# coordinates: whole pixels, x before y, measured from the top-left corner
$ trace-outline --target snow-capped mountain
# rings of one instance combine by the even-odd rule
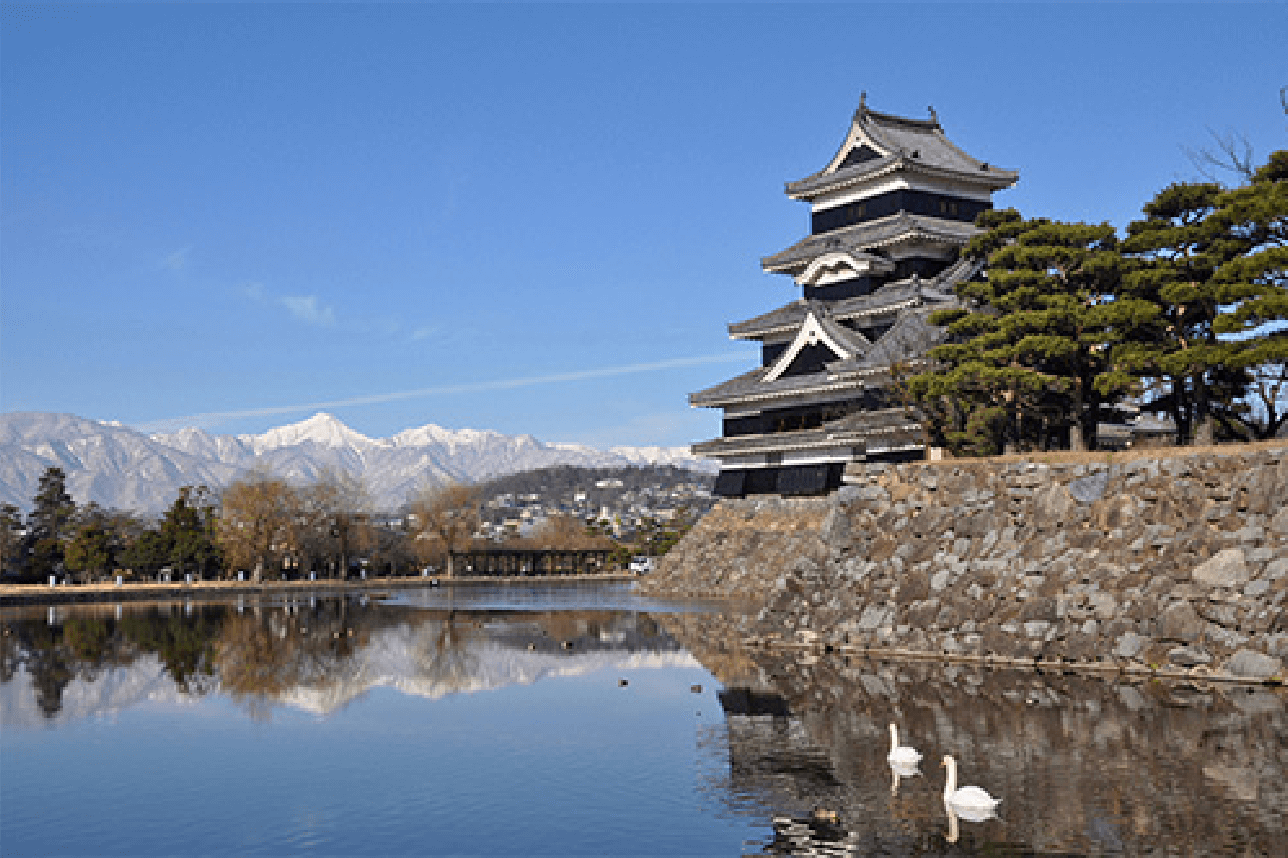
[[[656,464],[713,472],[713,463],[693,457],[685,447],[615,447],[605,451],[583,445],[541,442],[529,435],[512,436],[469,429],[453,431],[431,424],[406,430],[386,439],[371,439],[353,430],[332,415],[320,413],[304,421],[275,428],[259,435],[215,435],[196,428],[149,436],[125,426],[62,414],[40,413],[0,413],[0,502],[28,509],[42,473],[53,465],[65,472],[69,492],[78,503],[94,502],[109,508],[157,514],[171,503],[183,485],[202,485],[221,489],[252,467],[261,467],[290,480],[308,483],[325,471],[348,473],[363,480],[379,508],[394,509],[418,488],[447,481],[474,482],[500,475],[556,465],[599,467]]]

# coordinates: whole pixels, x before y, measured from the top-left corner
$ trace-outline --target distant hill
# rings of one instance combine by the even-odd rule
[[[386,439],[372,439],[355,432],[333,416],[324,413],[256,435],[216,435],[191,427],[172,434],[148,435],[121,425],[54,413],[0,413],[0,500],[28,510],[40,477],[49,466],[61,467],[67,476],[68,489],[77,503],[95,502],[105,507],[155,515],[169,506],[181,486],[201,484],[219,490],[256,465],[292,481],[310,482],[325,470],[347,472],[364,480],[378,508],[395,509],[420,486],[448,481],[475,482],[507,474],[561,465],[595,468],[616,468],[634,465],[668,465],[710,473],[715,471],[715,463],[693,457],[685,447],[617,447],[601,450],[584,445],[542,442],[529,435],[512,436],[469,429],[454,432],[432,424],[410,429]]]

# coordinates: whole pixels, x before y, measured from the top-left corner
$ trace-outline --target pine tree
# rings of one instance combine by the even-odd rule
[[[192,570],[202,574],[212,571],[218,567],[221,557],[220,547],[216,539],[216,512],[208,489],[204,486],[185,486],[162,519],[159,532],[169,561],[180,574]]]
[[[33,508],[28,517],[28,530],[25,549],[29,572],[39,580],[62,569],[64,555],[64,544],[69,536],[76,510],[75,503],[65,489],[65,475],[61,468],[50,466],[40,478],[37,493],[33,499]]]
[[[1248,380],[1234,359],[1237,346],[1218,337],[1218,319],[1222,314],[1222,288],[1215,278],[1217,270],[1250,250],[1250,241],[1222,228],[1215,217],[1223,191],[1218,183],[1175,183],[1162,191],[1142,209],[1147,217],[1129,224],[1123,246],[1131,261],[1123,280],[1123,298],[1143,302],[1157,309],[1153,321],[1138,328],[1115,348],[1115,357],[1129,371],[1143,378],[1151,392],[1147,404],[1153,409],[1169,413],[1176,423],[1179,441],[1207,445],[1214,442],[1214,420],[1218,415],[1228,419],[1233,413],[1233,403]]]
[[[1014,209],[985,212],[977,223],[987,229],[966,247],[966,254],[987,261],[987,278],[958,286],[965,306],[932,314],[931,322],[947,325],[952,340],[929,353],[941,368],[909,379],[909,390],[929,407],[933,434],[957,452],[992,453],[1008,448],[1060,445],[1065,436],[1076,450],[1093,441],[1104,401],[1129,386],[1131,380],[1114,373],[1106,349],[1110,312],[1104,300],[1117,289],[1120,267],[1115,231],[1108,225],[1069,224],[1044,219],[1025,220]]]
[[[1237,416],[1249,433],[1256,438],[1273,438],[1288,420],[1288,324],[1288,254],[1288,149],[1272,153],[1266,164],[1257,170],[1247,185],[1223,193],[1217,200],[1218,207],[1212,217],[1216,228],[1245,240],[1250,248],[1243,254],[1220,265],[1214,276],[1223,310],[1213,324],[1218,334],[1232,339],[1230,363],[1248,372],[1253,403]]]

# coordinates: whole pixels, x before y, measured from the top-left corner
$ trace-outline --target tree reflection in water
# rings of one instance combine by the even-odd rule
[[[1130,854],[1276,855],[1288,840],[1288,717],[1284,690],[1259,686],[1172,683],[952,666],[920,662],[883,662],[838,656],[812,658],[739,647],[733,621],[710,616],[674,615],[663,624],[701,660],[727,684],[724,734],[708,736],[708,794],[723,797],[728,811],[782,821],[766,854],[922,854]],[[944,808],[942,769],[903,779],[892,795],[887,724],[897,722],[930,760],[952,753],[973,782],[1004,800],[997,819],[952,821]],[[810,814],[815,807],[836,811],[845,836],[824,841]],[[747,710],[748,694],[778,704]]]
[[[258,719],[282,705],[325,715],[381,684],[426,698],[529,681],[584,657],[589,669],[631,652],[692,653],[722,682],[723,720],[699,728],[704,805],[719,815],[755,818],[777,833],[762,845],[768,854],[790,854],[810,848],[865,854],[972,854],[991,851],[1048,854],[1274,854],[1288,838],[1284,820],[1288,804],[1288,721],[1283,690],[1235,685],[1170,683],[828,657],[802,658],[742,647],[732,617],[699,613],[651,616],[629,611],[457,611],[308,598],[295,604],[110,606],[4,611],[0,679],[26,693],[21,711],[40,721],[60,717],[69,683],[162,693],[161,680],[183,695],[227,693]],[[895,721],[929,760],[953,754],[972,781],[1003,799],[1000,818],[980,822],[949,818],[943,806],[943,775],[938,769],[902,778],[892,791],[888,729]],[[75,718],[95,715],[94,694],[77,685]],[[103,694],[102,705],[116,711],[130,702]],[[135,669],[146,682],[118,681]]]
[[[632,611],[546,611],[502,612],[417,609],[352,598],[305,598],[287,603],[105,605],[4,609],[0,676],[6,683],[27,674],[38,711],[48,720],[60,715],[64,690],[73,680],[102,685],[106,670],[128,670],[159,661],[178,695],[226,693],[256,719],[268,719],[276,706],[290,705],[320,714],[331,713],[375,685],[393,685],[405,692],[432,698],[461,691],[533,680],[555,663],[603,652],[678,652],[678,646],[647,617]]]

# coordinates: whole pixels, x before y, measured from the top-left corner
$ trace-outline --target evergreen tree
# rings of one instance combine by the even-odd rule
[[[1230,363],[1248,372],[1254,402],[1237,416],[1252,437],[1273,438],[1288,419],[1288,324],[1288,253],[1288,149],[1272,153],[1266,164],[1256,171],[1247,185],[1223,193],[1217,200],[1218,207],[1212,216],[1216,229],[1236,236],[1249,244],[1245,253],[1220,265],[1214,276],[1223,311],[1213,324],[1218,334],[1231,337]]]
[[[13,504],[0,504],[0,572],[10,572],[16,568],[21,555],[22,537],[23,532],[21,515],[18,507]]]
[[[109,570],[114,553],[113,534],[98,523],[86,523],[78,528],[75,534],[66,544],[64,560],[67,570],[76,573],[81,573],[88,577],[104,573]]]
[[[75,515],[76,509],[74,501],[66,490],[64,473],[61,468],[50,466],[40,478],[37,493],[33,499],[33,508],[28,517],[28,526],[35,538],[51,538],[60,539],[67,535],[67,530]]]
[[[33,499],[33,508],[28,517],[28,530],[26,544],[29,572],[39,580],[62,569],[63,561],[64,541],[69,537],[76,510],[75,503],[65,489],[65,473],[59,467],[50,466],[40,478],[37,493]]]
[[[208,489],[204,486],[185,486],[162,519],[159,532],[168,561],[181,574],[191,570],[201,574],[213,572],[219,567],[222,555],[216,537],[216,511]]]
[[[1231,419],[1235,416],[1235,404],[1249,380],[1235,357],[1241,347],[1218,336],[1225,299],[1215,273],[1223,266],[1241,257],[1253,247],[1251,240],[1222,225],[1217,215],[1223,190],[1218,183],[1175,183],[1162,191],[1142,209],[1147,217],[1129,224],[1123,246],[1131,261],[1124,278],[1122,297],[1155,307],[1153,318],[1124,338],[1113,350],[1122,367],[1146,380],[1149,408],[1170,414],[1177,426],[1179,441],[1211,445],[1215,439],[1215,418]]]
[[[151,576],[155,574],[169,562],[169,545],[158,529],[147,529],[135,537],[123,550],[120,560],[125,567],[135,572]]]
[[[1108,225],[1067,224],[1044,219],[1025,220],[1014,209],[984,212],[977,222],[987,230],[972,240],[964,252],[987,263],[987,277],[957,287],[965,306],[932,314],[931,322],[947,325],[952,340],[929,353],[941,369],[910,378],[908,389],[928,407],[932,438],[960,452],[994,453],[1010,447],[1062,446],[1064,437],[1077,450],[1092,442],[1104,401],[1130,385],[1130,379],[1114,373],[1106,351],[1111,314],[1104,301],[1117,289],[1120,267],[1115,231]]]

